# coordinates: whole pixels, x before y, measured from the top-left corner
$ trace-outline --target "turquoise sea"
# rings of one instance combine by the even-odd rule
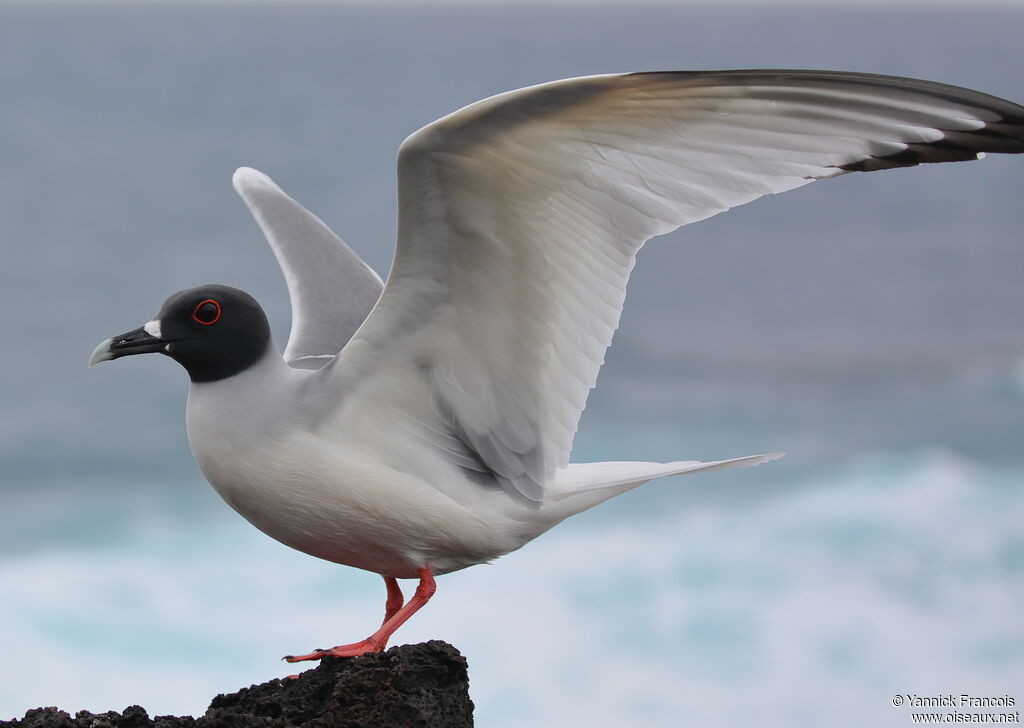
[[[183,431],[185,373],[167,359],[142,357],[87,370],[84,364],[97,341],[147,321],[171,291],[212,281],[242,286],[264,303],[282,345],[290,323],[286,291],[268,248],[229,184],[236,166],[255,165],[325,220],[383,275],[394,251],[394,152],[406,134],[461,105],[503,90],[562,77],[622,70],[782,67],[847,69],[931,78],[1024,101],[1020,42],[1024,11],[1008,8],[817,8],[260,4],[35,4],[0,4],[0,252],[0,721],[40,705],[100,711],[141,703],[153,713],[201,714],[212,695],[289,673],[280,655],[359,638],[380,618],[384,593],[379,577],[310,559],[265,538],[222,504],[193,465]],[[991,156],[980,162],[846,177],[757,202],[652,242],[640,255],[622,323],[578,434],[574,460],[721,458],[782,449],[791,454],[772,465],[654,483],[574,519],[498,563],[445,576],[431,605],[398,633],[398,640],[448,639],[467,654],[479,726],[905,726],[911,709],[893,707],[895,694],[1024,696],[1024,159]]]

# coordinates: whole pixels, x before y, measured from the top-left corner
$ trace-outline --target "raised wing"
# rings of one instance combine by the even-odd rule
[[[334,358],[363,322],[381,294],[383,284],[379,276],[318,218],[286,194],[266,175],[252,168],[241,167],[233,175],[233,184],[266,236],[286,279],[292,310],[291,334],[284,353],[285,360],[295,368],[318,369]]]
[[[924,81],[854,73],[811,71],[727,71],[606,75],[560,81],[506,93],[475,103],[420,130],[405,140],[399,155],[399,233],[395,262],[379,304],[339,358],[329,376],[350,396],[377,386],[426,388],[434,403],[434,420],[420,424],[443,448],[455,439],[466,446],[452,458],[475,457],[512,493],[538,503],[555,469],[566,466],[577,423],[617,324],[635,254],[647,239],[760,197],[847,172],[978,158],[981,152],[1024,152],[1024,107],[974,91]],[[389,405],[401,409],[402,396],[392,396]]]

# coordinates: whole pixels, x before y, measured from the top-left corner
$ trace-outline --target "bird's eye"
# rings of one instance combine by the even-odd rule
[[[211,325],[217,322],[221,315],[221,307],[219,303],[212,299],[207,299],[197,304],[194,309],[192,315],[193,320],[203,325]]]

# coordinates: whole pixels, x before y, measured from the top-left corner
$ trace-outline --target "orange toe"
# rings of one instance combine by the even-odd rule
[[[316,650],[307,654],[295,656],[290,655],[283,658],[287,662],[292,663],[304,661],[319,660],[325,657],[356,657],[382,651],[384,646],[369,638],[352,644],[336,646],[325,650]]]

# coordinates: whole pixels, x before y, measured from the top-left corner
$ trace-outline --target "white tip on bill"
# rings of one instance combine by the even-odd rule
[[[110,350],[110,346],[112,343],[112,338],[108,338],[103,341],[96,347],[92,353],[87,366],[91,367],[98,363],[109,360],[112,358]]]

